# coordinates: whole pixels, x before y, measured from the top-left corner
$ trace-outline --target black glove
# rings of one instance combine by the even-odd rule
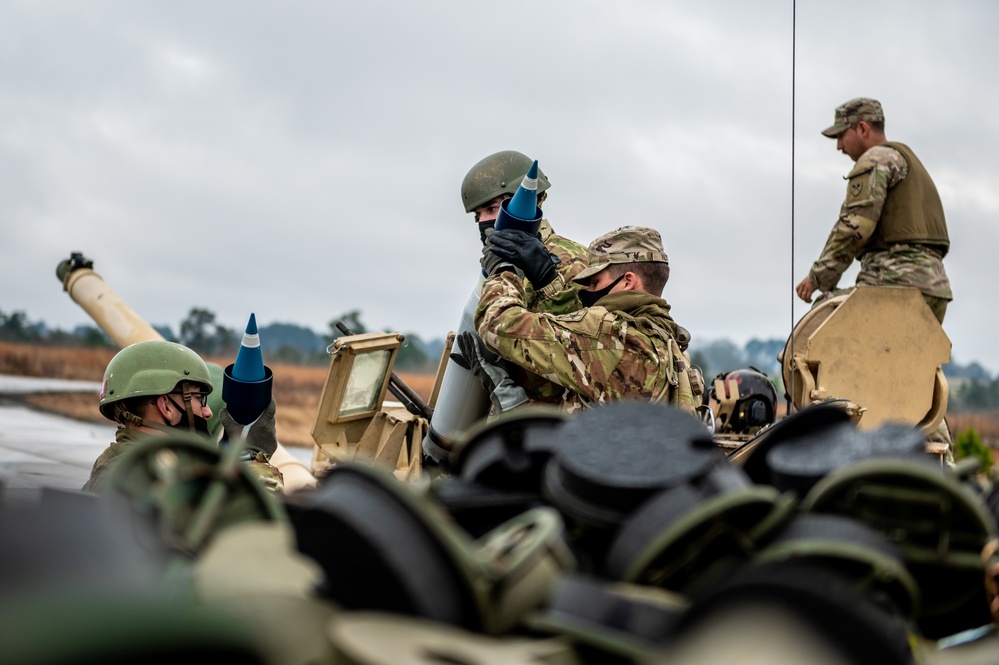
[[[455,341],[459,353],[452,353],[450,357],[457,364],[470,371],[479,378],[497,412],[503,412],[514,408],[528,401],[527,393],[511,379],[505,361],[497,354],[488,349],[480,336],[474,332],[464,331],[457,335]]]
[[[222,409],[219,415],[225,434],[231,445],[235,442],[241,440],[245,433],[246,441],[246,450],[252,452],[262,452],[269,456],[273,455],[277,448],[275,416],[276,408],[276,401],[272,398],[269,405],[252,425],[244,426],[233,419],[226,408]]]
[[[561,262],[545,246],[539,238],[519,229],[500,229],[489,235],[486,241],[485,249],[521,269],[536,290],[541,289],[554,280],[557,275],[556,267]]]
[[[485,277],[489,277],[505,270],[515,270],[512,264],[491,251],[487,240],[487,244],[483,248],[480,263]]]

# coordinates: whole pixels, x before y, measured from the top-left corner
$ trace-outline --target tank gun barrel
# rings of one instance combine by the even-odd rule
[[[103,278],[92,270],[93,261],[85,258],[81,252],[72,252],[69,258],[61,262],[56,269],[56,276],[62,283],[64,289],[77,304],[89,314],[94,321],[112,340],[121,349],[134,343],[152,340],[164,340],[163,336],[150,325],[104,282]],[[280,470],[284,477],[286,491],[315,486],[316,480],[308,468],[293,455],[279,441],[277,449],[269,461]],[[212,362],[208,366],[218,368],[218,381],[213,377],[214,395],[220,395],[223,381],[223,370]],[[210,421],[210,427],[219,427],[218,414],[224,404],[220,398]]]
[[[80,252],[72,252],[69,258],[59,263],[56,269],[56,275],[69,295],[120,348],[142,341],[163,339],[162,335],[158,332],[131,308],[119,295],[106,284],[101,276],[92,269],[93,261],[88,259]]]

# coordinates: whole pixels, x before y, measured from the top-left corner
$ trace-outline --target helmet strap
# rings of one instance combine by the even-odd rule
[[[143,418],[129,411],[122,405],[115,410],[116,421],[123,425],[129,424],[165,432],[171,432],[175,430],[170,426]]]
[[[114,406],[114,411],[115,421],[123,425],[132,424],[140,427],[147,423],[144,419],[128,410],[126,406],[122,403],[119,403]]]
[[[192,397],[189,383],[185,381],[182,388],[182,395],[184,404],[183,408],[172,399],[169,394],[164,396],[180,411],[185,412],[189,431],[195,431],[195,417],[192,406]]]

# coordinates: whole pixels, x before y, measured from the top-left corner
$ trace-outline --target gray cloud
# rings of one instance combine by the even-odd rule
[[[83,250],[114,289],[152,322],[176,325],[193,305],[207,307],[236,329],[255,311],[259,322],[287,321],[325,330],[330,318],[360,308],[367,323],[438,338],[454,327],[475,280],[479,247],[475,229],[459,203],[459,185],[468,167],[490,152],[513,148],[537,157],[554,184],[545,211],[558,231],[583,243],[622,223],[648,224],[662,230],[674,272],[666,293],[678,321],[700,339],[785,338],[806,307],[792,300],[792,289],[819,252],[837,213],[850,163],[820,132],[840,102],[862,94],[878,97],[886,108],[888,135],[912,145],[936,179],[948,214],[954,248],[946,261],[956,295],[945,325],[958,362],[978,360],[999,371],[999,355],[986,332],[999,325],[988,272],[997,245],[998,172],[989,148],[999,140],[999,91],[988,83],[999,52],[990,33],[999,11],[991,2],[884,1],[837,13],[816,2],[760,2],[575,1],[476,3],[457,0],[412,3],[377,1],[361,3],[127,2],[9,2],[0,7],[0,221],[0,277],[5,285],[1,306],[65,328],[89,320],[59,289],[52,270],[72,250]]]

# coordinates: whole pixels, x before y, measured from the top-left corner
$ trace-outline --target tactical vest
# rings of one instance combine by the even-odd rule
[[[902,243],[931,245],[945,257],[949,249],[949,238],[942,204],[935,185],[925,168],[908,146],[894,141],[883,144],[898,150],[908,162],[908,174],[904,179],[888,191],[880,219],[873,234],[860,253],[879,250],[885,250],[893,244]]]

